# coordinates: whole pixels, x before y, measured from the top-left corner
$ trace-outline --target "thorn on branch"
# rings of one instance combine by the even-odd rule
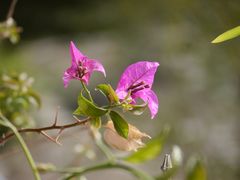
[[[64,128],[63,128],[61,129],[60,129],[56,138],[55,137],[57,143],[58,141],[59,143],[59,139],[61,135],[64,130]]]
[[[56,112],[53,125],[51,126],[54,127],[57,125],[58,118],[58,115],[60,107],[58,106],[56,110]]]
[[[39,132],[43,135],[48,139],[59,145],[63,145],[56,139],[58,138],[54,138],[48,135],[45,131],[43,131]]]
[[[80,122],[82,121],[75,116],[72,117],[78,122]]]

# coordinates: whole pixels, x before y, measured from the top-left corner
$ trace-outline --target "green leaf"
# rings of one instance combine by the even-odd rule
[[[92,126],[93,126],[98,129],[99,128],[101,127],[101,118],[99,117],[95,117],[97,118],[92,118],[90,122]]]
[[[199,158],[193,158],[189,160],[188,165],[188,169],[187,180],[207,180],[207,177],[206,170],[202,162]]]
[[[76,115],[88,116],[93,117],[98,117],[102,116],[108,112],[108,110],[98,107],[93,103],[87,99],[82,95],[82,92],[81,92],[78,98],[78,105],[79,107],[75,110],[73,114]]]
[[[110,102],[110,103],[114,104],[112,103],[119,103],[119,99],[114,90],[111,86],[110,84],[99,84],[96,89],[98,90],[107,97]]]
[[[114,127],[118,134],[123,137],[127,139],[129,130],[128,123],[124,120],[122,116],[120,116],[117,112],[113,111],[111,111],[110,114],[111,120],[113,121]]]
[[[227,31],[220,35],[211,42],[213,43],[219,43],[227,40],[232,39],[238,36],[240,36],[240,26],[238,26],[234,28]]]
[[[166,127],[164,127],[161,133],[156,137],[151,140],[142,148],[128,156],[129,157],[124,158],[124,160],[133,163],[142,163],[146,161],[151,160],[157,157],[161,152],[167,136],[168,136],[170,129],[167,125]]]
[[[148,104],[146,102],[145,104],[137,105],[133,105],[131,110],[129,111],[131,112],[135,115],[141,115],[145,110]]]

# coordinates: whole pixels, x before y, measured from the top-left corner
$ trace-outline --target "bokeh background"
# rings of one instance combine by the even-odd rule
[[[129,64],[141,60],[159,61],[161,65],[156,75],[154,89],[160,99],[160,106],[158,115],[154,120],[150,120],[150,116],[147,111],[141,119],[128,114],[128,118],[132,124],[136,125],[142,130],[153,136],[159,133],[164,124],[168,124],[173,128],[164,151],[168,153],[174,144],[180,145],[184,153],[184,161],[194,154],[198,154],[204,157],[209,179],[226,180],[236,180],[240,178],[239,126],[240,86],[240,38],[216,45],[210,43],[216,36],[229,29],[239,25],[240,1],[236,0],[170,0],[147,0],[96,1],[78,0],[59,1],[55,0],[43,1],[19,0],[14,16],[17,22],[24,30],[21,36],[21,40],[16,46],[7,41],[0,42],[0,70],[6,70],[20,72],[26,72],[35,78],[34,86],[42,98],[42,109],[33,113],[37,126],[48,125],[52,122],[57,106],[61,106],[60,117],[59,119],[61,123],[72,121],[71,113],[77,107],[76,98],[80,89],[80,83],[72,81],[68,89],[63,89],[62,77],[63,71],[70,65],[69,46],[70,39],[75,42],[82,52],[93,58],[99,59],[105,67],[107,75],[106,79],[96,72],[91,79],[90,86],[96,100],[100,104],[105,102],[94,89],[97,83],[108,82],[115,88],[120,75]],[[86,129],[78,127],[64,133],[62,140],[63,146],[60,147],[38,135],[27,136],[26,139],[36,161],[53,163],[60,167],[85,165],[95,163],[94,157],[99,161],[103,158],[92,142]],[[31,173],[23,155],[17,146],[12,141],[1,147],[0,162],[0,180],[32,179]],[[130,175],[119,170],[108,170],[87,175],[88,179],[128,179],[133,179]],[[164,155],[153,161],[138,167],[154,174],[160,173],[160,166]],[[0,3],[0,19],[4,20],[11,1],[3,0]],[[42,179],[58,179],[58,174],[45,174]],[[93,151],[88,151],[85,158],[81,152],[83,147],[90,149],[95,149],[95,156]],[[182,179],[186,168],[183,168],[176,179]]]

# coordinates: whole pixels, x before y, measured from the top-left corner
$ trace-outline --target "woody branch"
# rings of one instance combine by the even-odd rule
[[[55,116],[54,122],[51,126],[47,126],[39,128],[32,128],[18,129],[18,132],[21,133],[33,132],[42,134],[44,136],[50,140],[60,145],[62,144],[59,142],[59,138],[64,130],[69,128],[81,125],[84,125],[92,118],[88,117],[82,120],[80,120],[76,117],[74,115],[76,122],[71,123],[63,125],[57,125],[58,117],[58,109]],[[12,137],[14,136],[14,133],[9,133],[0,138],[0,144],[2,144],[4,143]],[[56,137],[52,137],[45,132],[52,130],[59,130],[57,135]]]

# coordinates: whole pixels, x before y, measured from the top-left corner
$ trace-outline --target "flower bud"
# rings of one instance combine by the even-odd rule
[[[172,163],[170,154],[165,154],[162,166],[161,167],[162,171],[166,171],[172,168]]]
[[[105,127],[106,128],[104,132],[104,139],[108,145],[116,149],[124,151],[137,151],[137,149],[142,147],[145,145],[142,141],[142,138],[146,137],[150,139],[151,137],[148,135],[140,131],[140,130],[133,126],[129,124],[128,123],[129,129],[128,138],[126,139],[122,137],[119,135],[118,134],[114,128],[113,122],[109,120]]]

